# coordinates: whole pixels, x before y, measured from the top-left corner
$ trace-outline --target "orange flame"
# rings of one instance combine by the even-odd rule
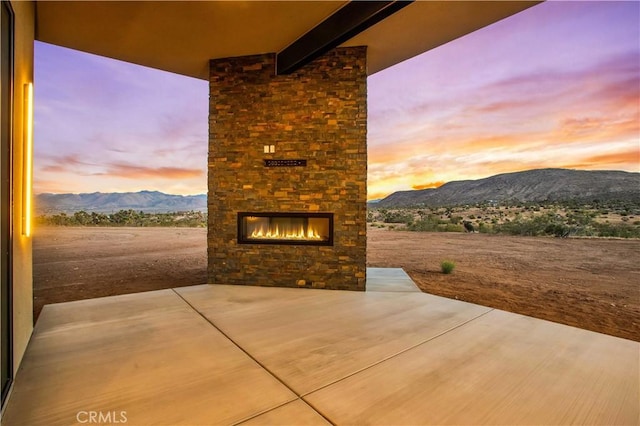
[[[279,226],[275,225],[274,227],[267,227],[267,230],[262,226],[254,230],[248,238],[253,239],[267,239],[290,240],[323,240],[322,236],[318,232],[318,231],[309,226],[305,233],[304,226],[300,226],[297,228],[287,227],[281,230]]]

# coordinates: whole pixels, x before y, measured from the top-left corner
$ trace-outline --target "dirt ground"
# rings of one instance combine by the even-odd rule
[[[480,234],[403,232],[369,227],[368,232],[368,267],[403,267],[423,291],[630,339],[640,341],[640,240],[631,240],[525,237]],[[44,304],[95,297],[206,283],[206,229],[190,228],[38,228],[34,240],[34,314],[36,318]],[[453,260],[457,266],[451,275],[442,274],[439,264],[443,260]]]
[[[207,283],[207,267],[206,228],[138,228],[46,227],[36,229],[34,234],[33,257],[34,291],[34,314],[36,318],[45,304],[200,284]]]

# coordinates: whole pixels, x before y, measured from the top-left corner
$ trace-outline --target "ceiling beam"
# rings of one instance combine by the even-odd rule
[[[276,55],[276,74],[288,74],[293,72],[330,50],[403,8],[414,1],[400,0],[396,1],[351,1],[306,33],[300,38]]]

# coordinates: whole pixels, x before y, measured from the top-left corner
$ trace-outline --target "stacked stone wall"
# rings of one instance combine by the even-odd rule
[[[366,47],[336,48],[290,75],[275,75],[275,54],[269,54],[211,60],[210,65],[210,133],[208,167],[209,192],[208,273],[210,283],[357,290],[364,290],[366,278],[366,190],[367,162]],[[328,212],[334,214],[334,246],[237,244],[237,212]],[[284,167],[265,167],[265,159],[306,159],[306,166]]]

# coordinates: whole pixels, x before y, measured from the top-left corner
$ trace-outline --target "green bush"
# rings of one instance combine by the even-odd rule
[[[481,222],[478,227],[478,231],[479,233],[490,234],[494,233],[494,231],[493,226],[486,224],[488,223]]]
[[[463,225],[451,224],[446,224],[442,230],[445,232],[463,232],[465,231]]]
[[[383,222],[388,223],[402,223],[409,224],[413,222],[413,214],[408,212],[402,211],[393,211],[391,212],[386,212],[383,216]]]
[[[440,265],[441,267],[442,273],[447,274],[451,274],[453,271],[455,267],[455,263],[453,261],[445,260],[443,261],[442,261]]]
[[[434,214],[430,214],[426,217],[423,217],[415,222],[409,223],[407,229],[411,231],[423,231],[421,232],[429,231],[434,232],[445,231],[449,221],[441,220],[439,216]]]
[[[462,216],[451,216],[450,219],[450,223],[456,225],[454,224],[459,224],[462,222],[463,218]]]

